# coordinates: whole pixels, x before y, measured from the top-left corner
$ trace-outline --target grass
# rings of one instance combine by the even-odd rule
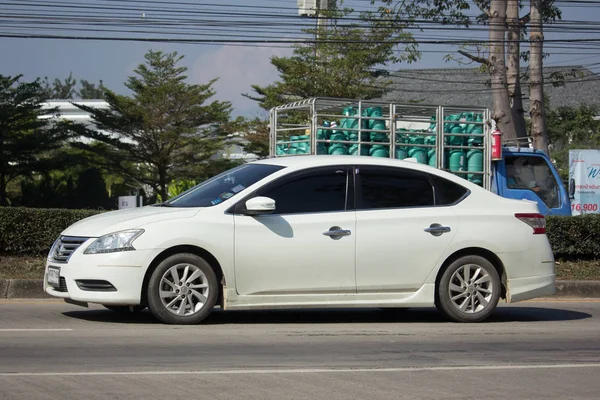
[[[571,261],[557,260],[556,269],[557,279],[564,280],[600,280],[600,260],[587,260]]]
[[[45,257],[11,256],[0,256],[0,279],[42,279],[44,270],[45,261]],[[600,280],[600,260],[570,261],[558,260],[556,267],[557,279],[562,280]]]
[[[14,256],[0,256],[0,279],[42,279],[43,277],[46,257]]]

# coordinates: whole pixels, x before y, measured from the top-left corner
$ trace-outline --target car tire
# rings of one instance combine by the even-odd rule
[[[183,253],[170,256],[161,262],[152,273],[147,287],[148,299],[148,306],[153,316],[163,323],[170,324],[186,325],[197,324],[204,320],[212,311],[216,303],[219,291],[218,281],[215,272],[207,261],[197,255],[188,253]]]
[[[461,322],[480,322],[489,318],[494,311],[500,298],[501,286],[499,275],[493,264],[483,256],[469,255],[460,258],[451,263],[443,273],[437,287],[435,304],[439,311],[452,321]]]
[[[116,313],[121,314],[137,313],[144,310],[147,307],[139,305],[133,306],[121,306],[107,305],[103,305],[105,308]]]

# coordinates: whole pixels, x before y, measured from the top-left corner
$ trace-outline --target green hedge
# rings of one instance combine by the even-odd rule
[[[42,209],[13,207],[0,207],[0,254],[21,255],[46,255],[55,239],[67,227],[78,220],[103,212],[94,210]],[[572,217],[547,217],[548,234],[555,256],[559,258],[574,260],[581,259],[600,259],[600,215],[587,215]]]
[[[547,232],[556,258],[573,259],[600,259],[600,214],[589,214],[578,216],[551,217],[547,218]]]
[[[84,218],[103,212],[104,211],[90,210],[50,209],[42,209],[19,207],[0,207],[0,254],[42,256],[47,255],[53,243],[62,231],[70,225]]]

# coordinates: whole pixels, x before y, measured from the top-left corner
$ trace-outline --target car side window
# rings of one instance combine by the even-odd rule
[[[435,201],[436,205],[452,205],[459,201],[470,190],[456,183],[444,178],[440,177],[436,175],[431,175],[430,177],[433,182],[435,186]]]
[[[359,209],[371,209],[394,208],[417,207],[430,206],[434,206],[434,193],[432,185],[426,174],[418,173],[398,168],[391,169],[379,168],[357,168],[358,174],[360,178],[360,186],[362,205],[359,201]]]
[[[257,192],[259,196],[265,196],[275,200],[275,214],[285,214],[308,213],[343,211],[346,209],[347,187],[347,172],[345,168],[339,169],[323,170],[303,175],[262,191]]]

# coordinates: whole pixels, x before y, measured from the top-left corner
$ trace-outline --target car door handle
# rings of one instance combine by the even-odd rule
[[[424,229],[424,231],[430,233],[434,236],[439,236],[443,234],[451,231],[451,227],[446,227],[436,223],[434,223],[429,226],[429,227]]]
[[[324,232],[323,235],[331,237],[333,239],[339,239],[345,236],[347,236],[351,235],[351,231],[342,229],[339,227],[335,226],[330,228],[329,231]]]

